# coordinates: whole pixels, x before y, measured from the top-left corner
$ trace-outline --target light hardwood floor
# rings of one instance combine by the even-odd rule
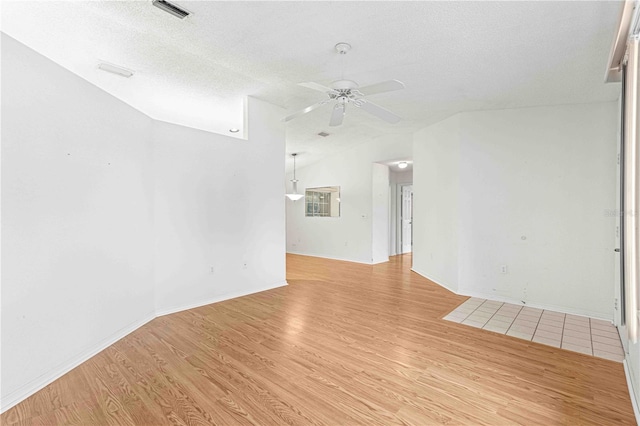
[[[163,424],[222,425],[249,424],[275,425],[298,424],[354,425],[431,424],[549,425],[562,424],[635,424],[622,364],[445,321],[440,318],[464,300],[410,271],[411,255],[396,256],[388,263],[371,266],[301,256],[287,255],[288,286],[155,319],[2,415],[1,425],[106,424],[159,425]]]

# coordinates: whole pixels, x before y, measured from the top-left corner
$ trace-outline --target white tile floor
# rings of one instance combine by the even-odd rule
[[[623,362],[624,354],[616,327],[609,322],[601,320],[528,307],[521,306],[478,298],[470,298],[446,316],[443,319],[535,342],[586,354],[619,362]]]

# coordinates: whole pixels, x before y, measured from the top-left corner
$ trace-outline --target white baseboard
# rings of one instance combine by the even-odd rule
[[[455,290],[454,291],[455,286],[449,284],[435,276],[431,276],[419,270],[412,266],[411,270],[416,273],[427,279],[444,288],[456,294],[460,294]]]
[[[563,313],[600,319],[607,321],[613,321],[613,318],[608,317],[600,312],[591,311],[582,309],[574,309],[569,307],[557,305],[527,301],[524,304],[523,301],[499,295],[489,293],[485,293],[465,288],[456,291],[454,286],[449,284],[435,276],[431,276],[415,268],[411,268],[411,270],[428,279],[438,285],[458,295],[486,299],[513,304],[523,306],[527,306],[540,309],[554,311]]]
[[[230,299],[244,296],[288,285],[287,281],[282,281],[273,284],[240,292],[223,295],[204,301],[197,302],[187,305],[177,306],[148,314],[141,320],[135,322],[104,339],[99,343],[89,348],[48,372],[10,393],[0,400],[0,413],[4,412],[45,387],[51,383],[97,354],[155,318],[161,316]]]
[[[629,368],[627,358],[623,362],[624,369],[630,397],[636,420],[636,423],[640,425],[640,408],[638,405],[638,397],[640,396],[637,391],[633,386],[633,382],[631,376],[631,372]]]
[[[330,256],[313,254],[288,251],[287,250],[287,254],[291,254],[310,257],[316,257],[325,259],[342,261],[363,264],[372,265],[372,262],[366,262],[358,260],[348,259],[350,258],[332,257]]]
[[[101,341],[97,344],[90,347],[63,363],[52,369],[48,372],[27,383],[4,397],[0,402],[0,413],[4,412],[45,387],[62,376],[121,339],[155,318],[155,314],[149,313],[142,319],[131,324],[119,330]]]
[[[191,303],[165,308],[156,309],[156,317],[167,315],[215,303],[244,296],[269,290],[288,285],[287,280],[257,288],[253,288],[248,290],[216,296],[212,298]]]
[[[541,303],[532,301],[527,301],[524,303],[520,300],[494,294],[480,292],[467,289],[462,289],[455,294],[466,296],[487,299],[502,302],[509,303],[522,306],[526,306],[539,309],[554,311],[562,313],[599,319],[613,322],[613,317],[608,317],[600,312],[591,311],[582,309],[576,309],[569,307],[545,303]]]

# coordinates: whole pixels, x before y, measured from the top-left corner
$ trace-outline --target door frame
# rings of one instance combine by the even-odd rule
[[[397,217],[398,219],[397,254],[413,253],[413,223],[411,223],[411,249],[408,253],[403,251],[403,240],[404,236],[403,227],[403,218],[402,214],[403,200],[404,187],[408,186],[412,187],[411,192],[411,222],[413,222],[413,183],[399,183],[398,186],[398,212]]]

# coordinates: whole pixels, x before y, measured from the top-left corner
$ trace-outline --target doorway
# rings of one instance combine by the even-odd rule
[[[400,195],[401,199],[400,204],[400,254],[411,253],[412,251],[413,240],[412,235],[413,209],[413,187],[411,183],[407,185],[400,185]]]

